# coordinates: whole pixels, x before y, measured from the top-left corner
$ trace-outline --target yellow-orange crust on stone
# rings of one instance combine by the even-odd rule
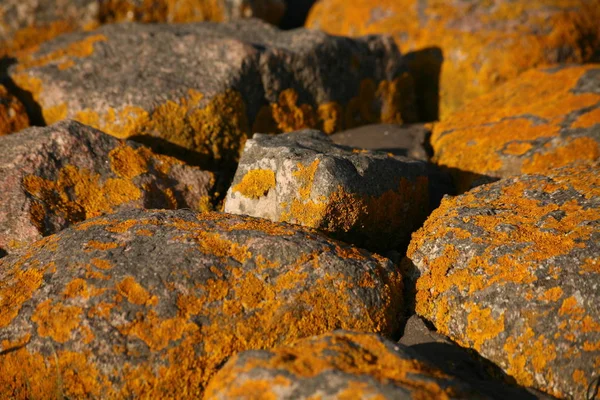
[[[335,398],[385,398],[377,385],[397,388],[409,392],[414,399],[449,399],[459,395],[460,391],[452,384],[452,379],[436,368],[421,360],[402,353],[393,351],[390,345],[375,335],[339,331],[320,336],[300,340],[290,345],[281,346],[262,352],[247,352],[232,357],[210,382],[206,394],[207,398],[221,399],[242,397],[247,398],[255,393],[258,398],[291,398],[293,388],[305,398],[314,393],[327,392]],[[300,387],[308,386],[310,393],[303,393]],[[333,373],[336,380],[331,379]]]
[[[479,187],[463,195],[444,199],[419,231],[414,234],[403,267],[416,274],[416,312],[434,322],[437,329],[463,346],[472,348],[501,367],[521,385],[533,386],[559,398],[583,396],[592,377],[600,352],[596,345],[600,337],[600,315],[596,306],[598,293],[593,287],[599,276],[598,243],[600,212],[600,164],[582,164],[557,170],[552,176],[526,175]],[[569,377],[583,373],[586,379],[573,380]]]
[[[600,28],[597,22],[600,18],[600,3],[593,0],[525,0],[514,1],[496,0],[475,3],[455,0],[421,2],[417,0],[358,0],[350,2],[343,0],[320,0],[311,10],[305,25],[310,28],[320,29],[332,34],[356,36],[380,33],[393,35],[403,53],[435,47],[441,49],[443,59],[440,78],[440,106],[442,119],[470,100],[490,91],[498,85],[517,76],[530,68],[562,62],[581,63],[590,59],[600,44]],[[411,69],[418,79],[424,78],[430,84],[438,79],[439,68],[431,68],[431,59],[427,57],[417,58]],[[437,93],[433,92],[429,101],[434,104]]]
[[[12,133],[27,128],[29,125],[29,119],[24,106],[19,100],[9,93],[3,85],[0,85],[0,136]]]
[[[269,347],[339,328],[390,334],[397,324],[402,283],[399,274],[389,261],[325,238],[302,228],[276,224],[257,219],[217,213],[201,213],[133,210],[92,220],[35,243],[27,253],[2,258],[0,265],[0,398],[96,397],[199,398],[210,378],[226,358],[239,351]],[[270,257],[267,249],[277,248],[280,239],[293,246],[291,252]],[[159,248],[163,255],[148,253],[149,248]],[[370,285],[363,285],[365,273],[370,275]],[[311,243],[311,251],[301,251],[305,243]]]
[[[596,161],[600,156],[600,141],[593,133],[600,124],[600,92],[575,90],[582,80],[600,82],[600,64],[592,64],[584,66],[562,68],[557,71],[541,70],[532,70],[505,84],[496,90],[475,100],[443,121],[434,125],[431,141],[434,152],[434,161],[451,170],[460,192],[468,190],[478,175],[501,177],[523,173],[543,173],[579,160]]]

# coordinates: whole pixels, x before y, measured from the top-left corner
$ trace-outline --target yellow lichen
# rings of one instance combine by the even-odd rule
[[[275,172],[267,169],[256,169],[248,171],[242,178],[241,181],[232,188],[233,192],[238,192],[247,197],[254,199],[258,199],[264,196],[266,196],[270,189],[274,189],[276,185]]]
[[[72,331],[79,327],[82,310],[80,307],[66,305],[62,303],[53,303],[53,299],[48,299],[38,305],[30,319],[37,324],[37,332],[40,337],[49,337],[59,343],[64,343],[71,339]]]
[[[122,296],[126,298],[129,303],[140,305],[155,305],[157,302],[157,296],[151,296],[147,290],[143,288],[140,284],[135,281],[135,278],[128,276],[118,283],[116,287],[118,293]]]

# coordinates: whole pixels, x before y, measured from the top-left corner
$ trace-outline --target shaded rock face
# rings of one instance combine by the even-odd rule
[[[600,29],[597,22],[600,18],[600,4],[595,0],[549,0],[545,1],[513,0],[472,1],[452,0],[441,3],[416,0],[379,0],[369,1],[321,0],[311,9],[306,26],[335,34],[359,35],[379,33],[393,34],[403,52],[417,51],[411,66],[417,81],[422,83],[418,91],[431,94],[427,107],[437,108],[437,86],[439,80],[440,110],[442,119],[469,101],[531,68],[559,62],[576,63],[597,59],[600,54]]]
[[[210,198],[214,183],[213,174],[185,164],[171,157],[154,154],[147,148],[133,142],[120,140],[74,121],[64,121],[45,128],[31,128],[0,138],[0,190],[2,197],[0,204],[0,250],[7,252],[14,251],[46,235],[55,233],[74,223],[124,208],[140,207],[149,208],[190,208],[196,210],[207,210],[210,206]]]
[[[600,368],[600,266],[598,258],[600,251],[600,165],[581,165],[556,170],[552,176],[528,175],[506,179],[474,189],[464,195],[446,199],[413,237],[403,266],[416,282],[416,312],[434,323],[438,330],[463,346],[472,348],[499,366],[521,385],[532,386],[560,398],[585,398],[586,391]]]
[[[414,89],[402,57],[390,38],[374,36],[356,39],[329,36],[323,33],[301,30],[282,32],[256,19],[229,23],[161,24],[108,24],[92,32],[64,35],[22,55],[9,70],[11,81],[34,100],[27,104],[32,113],[37,110],[37,124],[49,124],[65,118],[72,118],[121,138],[134,138],[152,146],[156,150],[173,154],[205,167],[226,164],[230,166],[236,160],[249,132],[284,132],[309,127],[322,129],[329,133],[348,127],[380,121],[391,122],[415,120]]]
[[[507,83],[489,94],[479,98],[435,126],[431,138],[436,163],[451,170],[460,191],[464,191],[475,185],[480,177],[490,177],[497,178],[526,173],[545,173],[578,160],[594,161],[600,159],[600,64],[591,64],[584,66],[569,66],[527,71],[518,78]]]
[[[268,348],[304,337],[341,329],[393,334],[397,328],[401,281],[397,268],[388,260],[349,246],[300,227],[252,218],[212,212],[128,210],[83,222],[37,242],[25,253],[0,258],[0,396],[4,398],[42,398],[52,392],[68,398],[96,397],[199,398],[208,380],[229,356],[242,350]]]
[[[267,351],[247,351],[232,357],[214,377],[207,388],[207,397],[213,399],[229,399],[244,396],[254,398],[303,399],[321,398],[325,399],[356,398],[411,399],[423,398],[482,399],[488,398],[478,393],[457,378],[447,375],[418,356],[415,352],[403,345],[397,345],[376,335],[343,331],[335,332],[301,340],[290,346],[281,346]]]
[[[425,220],[428,204],[428,182],[425,162],[402,157],[335,145],[326,135],[319,131],[306,130],[279,135],[267,135],[257,134],[247,142],[232,185],[227,194],[224,211],[238,214],[245,214],[280,221],[290,222],[322,230],[335,237],[374,250],[388,250],[397,248],[408,241],[411,233]]]
[[[277,25],[286,11],[286,3],[282,0],[98,0],[4,0],[0,6],[0,56],[14,53],[25,48],[40,44],[61,34],[84,30],[92,30],[101,24],[123,21],[137,21],[146,23],[163,22],[177,23],[205,21],[227,21],[240,18],[256,17]]]
[[[29,126],[29,120],[25,108],[21,102],[7,91],[4,86],[0,85],[0,136],[21,130]]]

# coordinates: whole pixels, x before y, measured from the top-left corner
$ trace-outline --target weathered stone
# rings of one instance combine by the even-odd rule
[[[526,173],[543,173],[578,160],[593,161],[600,158],[600,63],[584,66],[563,67],[551,69],[531,70],[487,95],[481,97],[440,123],[435,125],[431,140],[434,151],[434,161],[451,170],[459,190],[464,191],[477,184],[481,177],[497,178]]]
[[[0,136],[21,130],[29,126],[29,120],[25,109],[22,103],[8,92],[4,86],[0,85]]]
[[[346,329],[393,334],[397,328],[401,282],[397,268],[388,260],[332,240],[304,228],[252,218],[218,213],[195,213],[188,210],[152,211],[138,209],[125,211],[85,221],[33,244],[26,253],[9,255],[0,261],[0,398],[41,398],[59,396],[68,398],[200,398],[208,380],[229,356],[242,350],[267,348],[337,329]]]
[[[522,385],[534,387],[560,398],[585,398],[586,389],[600,368],[600,171],[600,164],[558,168],[552,176],[531,175],[509,178],[474,189],[463,195],[446,199],[413,237],[403,268],[416,284],[416,311],[434,323],[438,330],[463,346],[475,349],[484,357],[495,363]]]
[[[364,399],[368,398],[387,399],[480,399],[489,398],[476,392],[469,385],[454,377],[447,375],[427,362],[406,346],[395,344],[376,335],[343,331],[337,331],[320,336],[304,339],[293,344],[262,351],[256,350],[243,352],[232,357],[210,382],[207,388],[206,397],[212,399],[253,398],[302,399]]]
[[[11,252],[44,236],[57,232],[74,223],[123,208],[139,207],[152,208],[191,208],[195,210],[207,210],[210,206],[210,193],[214,184],[213,174],[195,167],[187,166],[177,159],[152,153],[149,149],[133,142],[120,140],[74,121],[64,121],[45,128],[31,128],[0,138],[0,190],[2,197],[0,204],[0,251]]]
[[[418,92],[430,92],[428,108],[433,112],[437,107],[437,92],[440,96],[440,110],[442,119],[470,100],[493,89],[499,84],[533,67],[562,62],[580,62],[598,58],[600,54],[600,3],[596,0],[547,0],[543,1],[515,0],[472,1],[458,0],[428,2],[419,0],[321,0],[311,9],[306,26],[335,34],[360,35],[378,33],[393,34],[404,53],[417,50],[411,66],[417,80]]]
[[[38,124],[47,124],[66,118],[72,118],[121,138],[134,137],[161,151],[172,153],[204,166],[237,160],[245,138],[251,131],[267,133],[296,130],[306,127],[319,127],[329,133],[348,127],[380,121],[393,122],[415,119],[412,79],[406,72],[404,61],[391,38],[372,36],[359,39],[350,39],[302,29],[283,32],[256,19],[228,23],[160,24],[109,24],[91,32],[65,35],[43,44],[38,50],[21,56],[19,64],[10,67],[11,79],[23,90],[30,92],[36,104],[28,104],[33,109],[41,109]]]
[[[227,193],[224,210],[229,212],[294,223],[322,230],[335,237],[363,247],[380,251],[394,249],[407,243],[411,233],[424,221],[428,208],[428,182],[425,162],[384,153],[373,152],[335,145],[324,133],[313,129],[278,135],[257,134],[247,142],[231,187]]]
[[[85,30],[92,30],[101,24],[123,21],[156,22],[166,22],[175,23],[205,21],[226,21],[240,18],[255,17],[276,24],[282,19],[286,10],[286,2],[282,0],[102,0],[3,0],[0,6],[0,57],[41,43],[64,33]]]

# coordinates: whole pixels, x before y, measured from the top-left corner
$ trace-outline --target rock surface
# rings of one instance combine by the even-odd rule
[[[283,18],[286,11],[286,1],[280,0],[109,0],[3,0],[0,6],[0,56],[13,54],[20,50],[37,45],[61,34],[97,28],[100,24],[124,21],[137,21],[146,23],[163,22],[175,23],[205,21],[225,21],[241,18],[255,17],[276,24]]]
[[[506,177],[511,175],[527,173],[542,173],[578,160],[594,161],[600,158],[600,64],[591,64],[586,66],[577,66],[548,69],[532,70],[507,83],[491,93],[477,99],[435,126],[431,138],[435,163],[450,169],[455,178],[458,189],[465,192],[482,177]]]
[[[425,163],[404,157],[335,145],[324,133],[313,130],[305,130],[279,135],[267,135],[257,134],[247,142],[231,187],[227,193],[224,210],[229,212],[294,223],[322,230],[339,239],[373,250],[391,250],[407,244],[411,234],[425,219],[428,208],[428,181]]]
[[[210,206],[210,197],[214,182],[213,174],[187,165],[171,157],[154,154],[147,148],[133,142],[120,140],[74,121],[64,121],[45,128],[31,128],[9,135],[0,137],[0,190],[2,197],[0,204],[0,251],[12,252],[46,235],[55,233],[74,223],[124,208],[138,207],[151,208],[190,208],[196,210],[207,210]]]
[[[304,339],[289,346],[282,346],[269,350],[244,352],[231,358],[211,381],[207,389],[207,398],[216,399],[248,398],[307,399],[321,398],[326,399],[365,399],[369,398],[388,399],[482,399],[487,397],[479,394],[459,379],[445,374],[421,358],[407,347],[395,344],[376,335],[337,331],[320,336]]]
[[[442,119],[468,101],[495,88],[498,84],[513,78],[530,68],[560,62],[581,62],[600,57],[600,3],[596,0],[547,0],[543,1],[513,0],[471,1],[459,0],[429,2],[418,0],[321,0],[311,9],[306,26],[334,34],[359,35],[378,33],[394,34],[403,52],[418,50],[412,68],[418,82],[422,82],[418,92],[428,91],[431,95],[429,108],[437,108],[438,79]]]
[[[20,101],[9,93],[3,85],[0,85],[0,136],[21,130],[29,126],[29,120],[24,106]]]
[[[600,165],[582,165],[558,169],[552,176],[532,175],[510,178],[474,189],[463,195],[446,199],[413,237],[403,268],[416,284],[416,312],[433,322],[437,330],[463,346],[475,349],[479,354],[495,363],[522,385],[534,387],[560,398],[585,398],[586,390],[600,369],[600,175]]]
[[[200,398],[208,380],[228,357],[239,351],[272,347],[304,337],[339,329],[395,334],[401,305],[401,281],[397,268],[388,260],[329,239],[303,228],[258,219],[211,212],[129,210],[88,220],[34,243],[26,253],[0,258],[0,398],[41,398],[51,393],[67,398]]]
[[[37,124],[49,124],[65,118],[72,118],[121,138],[131,137],[150,145],[156,150],[182,157],[189,161],[206,167],[223,162],[230,166],[236,161],[246,136],[251,132],[271,133],[316,126],[330,133],[341,129],[379,121],[394,122],[415,120],[414,89],[403,59],[390,38],[373,36],[359,39],[336,37],[304,29],[284,32],[255,19],[228,23],[160,24],[109,24],[91,32],[65,35],[43,44],[37,50],[21,55],[18,64],[9,68],[10,78],[22,91],[30,92],[33,101],[25,105],[38,114]]]

